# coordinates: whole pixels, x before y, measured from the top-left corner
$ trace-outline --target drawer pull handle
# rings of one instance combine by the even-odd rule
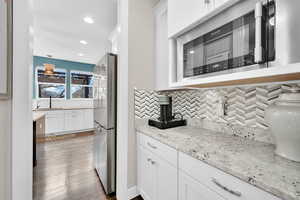
[[[157,147],[148,142],[147,141],[147,145],[153,149],[157,149]]]
[[[237,191],[232,190],[227,187],[223,185],[214,178],[212,178],[212,182],[216,184],[217,186],[230,193],[236,196],[241,197],[242,195],[242,193]]]

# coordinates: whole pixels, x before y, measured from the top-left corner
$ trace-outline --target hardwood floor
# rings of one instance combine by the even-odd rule
[[[34,170],[34,187],[33,185],[34,200],[99,200],[116,199],[113,197],[106,197],[93,166],[93,135],[87,135],[89,136],[75,137],[68,137],[62,140],[56,140],[39,143],[37,145],[37,166]]]

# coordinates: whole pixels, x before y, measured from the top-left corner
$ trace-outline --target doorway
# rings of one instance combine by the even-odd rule
[[[114,49],[109,39],[117,24],[117,1],[105,0],[78,1],[68,0],[49,0],[43,1],[33,0],[33,58],[32,81],[32,90],[33,134],[33,200],[51,199],[55,200],[64,199],[97,199],[101,200],[114,199],[114,193],[105,191],[105,181],[95,169],[95,126],[94,121],[95,103],[100,89],[96,86],[98,81],[95,73],[95,69],[102,57]]]

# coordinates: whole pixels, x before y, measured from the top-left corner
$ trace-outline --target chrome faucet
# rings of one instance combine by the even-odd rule
[[[37,100],[36,106],[36,110],[38,110],[40,107],[39,102]]]

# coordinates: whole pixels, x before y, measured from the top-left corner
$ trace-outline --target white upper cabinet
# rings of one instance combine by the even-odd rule
[[[298,9],[300,5],[300,1],[296,0],[287,1],[279,0],[274,1],[254,0],[191,0],[187,1],[173,0],[168,1],[168,28],[169,50],[169,76],[164,76],[169,79],[169,88],[192,87],[211,87],[235,85],[256,84],[260,83],[275,82],[294,81],[300,79],[300,46],[299,31],[300,21],[298,20],[300,16]]]
[[[191,0],[187,1],[177,0],[169,0],[168,5],[168,36],[171,37],[182,31],[191,25],[196,22],[207,13],[207,8],[211,7],[212,3],[213,0]]]
[[[186,1],[174,0],[170,0],[168,3],[168,36],[173,37],[187,30],[191,27],[198,23],[204,17],[216,10],[219,9],[227,8],[227,6],[232,4],[240,0],[192,0]],[[229,1],[232,1],[228,5],[224,5]]]
[[[168,44],[168,23],[167,18],[168,20],[167,7],[167,0],[162,0],[164,1],[160,1],[154,9],[155,25],[155,29],[154,27],[155,33],[155,89],[158,90],[164,90],[169,89],[169,78],[168,80],[169,72],[169,68],[168,51],[169,53]]]

